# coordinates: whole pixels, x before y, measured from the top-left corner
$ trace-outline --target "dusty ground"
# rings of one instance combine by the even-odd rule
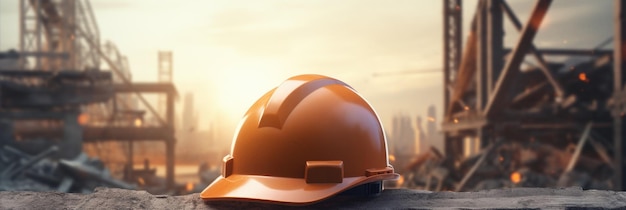
[[[518,188],[473,192],[433,192],[399,189],[387,189],[379,196],[371,198],[337,197],[309,206],[295,208],[302,209],[432,209],[451,209],[460,208],[479,209],[502,208],[538,208],[547,209],[594,208],[598,209],[613,208],[626,208],[626,192],[600,191],[590,190],[584,191],[579,188],[555,189],[543,189]],[[49,192],[0,192],[0,209],[251,209],[283,209],[292,207],[264,204],[237,202],[216,202],[206,203],[201,200],[197,194],[177,196],[153,195],[143,191],[137,191],[107,188],[99,188],[92,194],[73,194]]]

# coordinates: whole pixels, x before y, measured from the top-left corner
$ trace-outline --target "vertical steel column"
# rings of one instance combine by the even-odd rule
[[[21,0],[19,4],[20,10],[20,38],[19,42],[20,46],[20,53],[31,52],[43,52],[42,43],[42,30],[40,12],[41,4],[39,0],[28,1],[26,0]],[[28,61],[26,56],[21,56],[19,62],[19,69],[25,69]],[[35,61],[34,68],[37,69],[41,69],[41,57],[37,56],[34,60]]]
[[[487,2],[491,2],[491,0],[480,0],[476,13],[476,19],[475,23],[476,31],[476,50],[475,54],[476,58],[476,72],[475,76],[476,94],[476,104],[475,108],[478,113],[482,114],[482,111],[486,103],[488,96],[488,84],[490,80],[487,73],[488,61],[488,54],[490,44],[489,44],[487,28],[489,28],[487,20],[488,21],[490,15],[487,11]],[[476,138],[480,139],[481,144],[486,146],[486,135],[484,126],[476,129]],[[469,144],[464,146],[470,146]]]
[[[517,43],[505,65],[495,84],[492,95],[490,95],[488,103],[484,110],[484,113],[487,118],[492,118],[500,111],[509,105],[511,96],[507,94],[509,90],[514,83],[516,76],[520,73],[519,68],[525,56],[532,47],[532,42],[550,5],[553,0],[538,0],[533,9],[530,17],[523,29],[517,42]]]
[[[175,154],[175,145],[176,141],[174,133],[175,129],[174,124],[175,126],[174,106],[175,92],[168,92],[166,95],[167,106],[166,109],[166,119],[167,125],[164,125],[171,131],[172,135],[165,140],[166,146],[166,182],[168,189],[173,189],[175,185],[175,179],[174,181],[175,171],[175,160],[174,162]]]
[[[84,52],[80,47],[77,47],[78,39],[76,31],[75,33],[75,28],[83,24],[78,23],[76,11],[76,1],[64,1],[62,5],[63,14],[62,19],[60,35],[59,39],[63,41],[61,48],[59,49],[59,53],[69,53],[69,59],[57,59],[60,63],[61,69],[80,69],[84,68],[83,61],[84,56],[82,56]]]
[[[487,18],[486,22],[487,30],[486,28],[487,38],[487,59],[486,64],[487,78],[487,94],[490,95],[493,91],[495,82],[498,78],[499,74],[503,67],[503,62],[504,58],[503,51],[503,38],[504,34],[503,23],[503,12],[501,8],[501,4],[502,0],[488,0],[486,9],[487,11]]]
[[[133,171],[134,169],[134,141],[127,141],[128,151],[127,169],[128,170],[126,175],[129,176],[126,178],[130,179],[135,176],[134,175]]]
[[[479,4],[480,6],[476,12],[477,13],[476,26],[477,47],[475,57],[476,55],[476,83],[475,81],[476,89],[476,109],[481,111],[485,105],[487,96],[486,94],[487,86],[486,70],[487,66],[487,53],[488,49],[487,30],[487,24],[488,14],[486,10],[486,6],[485,2],[490,0],[480,0]]]
[[[163,83],[173,83],[173,76],[172,52],[170,51],[158,51],[158,82]],[[167,98],[163,95],[159,95],[157,102],[157,111],[159,115],[163,116],[167,114]],[[170,121],[165,121],[168,122]]]
[[[25,36],[24,34],[26,29],[26,25],[25,16],[26,16],[25,11],[26,0],[20,0],[19,3],[19,32],[20,30],[19,39],[19,49],[20,53],[21,53],[25,52],[25,48],[26,44]],[[20,56],[18,62],[18,68],[23,69],[24,69],[26,61],[26,60],[25,56]]]
[[[444,0],[443,11],[443,20],[444,28],[443,26],[444,44],[444,57],[443,61],[444,77],[443,81],[444,89],[444,110],[447,110],[450,102],[451,90],[449,87],[456,76],[459,66],[461,56],[462,18],[462,5],[461,0]],[[451,137],[449,133],[444,133],[444,150],[447,155],[455,154],[459,151],[454,152],[455,148],[452,144],[461,142]]]
[[[32,11],[36,14],[34,15],[35,21],[35,29],[36,45],[36,49],[30,49],[34,52],[42,52],[44,51],[42,47],[42,26],[40,13],[41,5],[41,1],[37,0],[35,0],[34,3]],[[35,59],[35,64],[34,68],[37,69],[41,69],[42,67],[42,61],[41,56],[37,56]]]
[[[614,71],[613,70],[614,78],[614,97],[623,97],[623,87],[626,75],[624,71],[626,66],[626,46],[623,45],[626,44],[626,22],[625,18],[626,5],[624,0],[615,0],[614,13],[614,45],[613,56],[614,65],[613,63]],[[623,162],[625,146],[623,142],[625,127],[624,129],[623,118],[621,111],[612,113],[614,114],[614,155],[613,162],[615,170],[615,174],[613,182],[615,190],[622,190],[626,189],[624,181],[624,162]],[[616,107],[615,109],[621,110],[621,107]]]

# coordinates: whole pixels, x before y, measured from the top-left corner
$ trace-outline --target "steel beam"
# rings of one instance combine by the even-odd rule
[[[144,127],[122,126],[107,127],[83,126],[82,138],[84,142],[94,142],[117,141],[127,142],[132,141],[132,142],[149,141],[166,141],[170,138],[173,138],[174,134],[167,128],[163,127]],[[25,139],[43,138],[54,139],[62,138],[64,134],[63,128],[59,127],[51,127],[45,128],[41,127],[35,128],[30,128],[16,127],[14,130],[15,135],[18,135]]]
[[[475,29],[476,37],[476,48],[474,56],[475,56],[475,72],[476,98],[476,102],[475,106],[476,110],[482,111],[485,105],[487,97],[487,87],[489,82],[487,76],[488,57],[487,52],[489,51],[488,46],[490,46],[487,33],[488,24],[487,22],[489,14],[487,11],[487,2],[492,2],[485,0],[480,0],[479,5],[476,12],[476,31]]]
[[[601,49],[597,50],[591,49],[561,49],[546,48],[542,49],[535,49],[536,52],[542,55],[561,56],[594,56],[611,55],[613,54],[613,50],[605,50]],[[507,54],[511,52],[511,48],[507,48],[503,50],[503,55]]]
[[[109,66],[115,75],[119,77],[124,84],[131,84],[131,81],[124,75],[122,70],[118,68],[112,60],[103,52],[101,48],[97,47],[100,46],[92,40],[87,38],[84,38],[89,46],[96,49],[96,51],[100,56]],[[161,117],[150,103],[148,103],[146,99],[142,96],[140,92],[134,91],[137,97],[155,117],[161,125],[167,125],[167,122]],[[82,35],[86,34],[81,28],[77,28],[77,32]]]
[[[546,62],[543,57],[536,49],[536,48],[532,42],[530,44],[530,52],[536,60],[539,66],[539,68],[544,74],[547,79],[554,89],[556,96],[559,100],[563,97],[564,92],[561,86],[554,78],[554,74],[549,68]],[[522,30],[522,26],[520,21],[506,2],[502,2],[501,6],[517,30],[520,31]]]
[[[486,68],[487,74],[487,95],[491,95],[493,91],[494,87],[494,81],[496,81],[502,69],[504,60],[503,43],[504,32],[503,25],[503,15],[501,7],[503,0],[488,0],[487,3],[487,27],[486,31],[487,35],[487,64]]]
[[[448,110],[450,103],[450,98],[453,91],[449,88],[453,84],[452,79],[456,76],[459,66],[461,56],[462,30],[462,0],[443,0],[443,36],[444,48],[443,69],[444,73],[443,78],[444,106],[444,110]],[[459,141],[455,138],[449,135],[449,133],[444,133],[444,152],[448,155],[452,155],[456,154],[456,151],[460,151],[460,148],[457,148]],[[453,162],[449,161],[446,165],[452,166]]]
[[[476,58],[475,82],[476,88],[475,95],[476,93],[476,102],[475,109],[481,114],[487,100],[490,82],[491,84],[493,80],[489,78],[491,75],[489,69],[492,59],[488,56],[490,52],[490,47],[492,46],[489,34],[490,27],[491,13],[489,9],[488,3],[494,2],[491,0],[480,0],[476,13],[476,50],[475,54]],[[482,126],[476,129],[476,137],[480,139],[480,142],[484,143],[488,142],[485,128]]]
[[[461,56],[462,18],[462,2],[459,0],[444,0],[443,11],[443,21],[444,25],[443,29],[444,39],[444,57],[443,61],[444,79],[443,83],[444,85],[444,110],[447,110],[450,103],[451,91],[445,87],[451,86],[453,77],[456,77],[460,62]]]
[[[166,139],[166,184],[168,187],[168,189],[173,189],[175,185],[175,178],[174,180],[175,172],[175,165],[174,167],[175,161],[174,162],[175,154],[175,148],[176,140],[174,135],[175,129],[174,131],[175,119],[175,111],[174,107],[175,99],[174,94],[166,94],[166,115],[166,119],[169,123],[167,126],[168,130],[170,131],[172,135]]]
[[[626,48],[626,2],[623,0],[614,0],[614,44],[613,59],[614,92],[615,100],[623,95],[623,87],[626,75]],[[614,118],[614,153],[613,164],[615,171],[615,175],[613,178],[613,182],[615,190],[622,190],[626,189],[624,178],[624,153],[626,144],[624,144],[625,128],[623,121],[624,117],[622,111],[613,112]],[[618,106],[613,109],[620,110],[622,106]]]
[[[22,119],[61,119],[68,113],[62,111],[58,112],[48,111],[0,111],[0,118],[8,118],[13,120]]]
[[[102,80],[102,82],[111,82],[112,78],[111,72],[99,71],[86,71],[68,70],[64,70],[55,72],[42,70],[31,70],[27,71],[21,70],[13,70],[8,69],[0,71],[0,76],[11,77],[17,77],[21,78],[32,77],[43,79],[48,79],[53,77],[65,79],[85,79]],[[93,81],[96,82],[101,82],[99,81]]]
[[[115,84],[112,89],[117,93],[130,93],[134,92],[147,93],[154,93],[173,94],[174,97],[177,97],[178,93],[174,85],[170,83],[134,83],[130,84]]]
[[[476,78],[475,77],[478,56],[476,56],[477,50],[478,39],[477,30],[478,13],[474,15],[472,20],[470,32],[467,39],[465,46],[463,50],[463,55],[460,62],[455,76],[454,87],[450,94],[449,104],[447,104],[447,108],[445,111],[445,121],[451,121],[450,117],[453,113],[456,103],[462,99],[466,89]],[[477,11],[482,9],[485,1],[480,1],[477,6]]]
[[[553,0],[538,0],[528,21],[523,30],[510,59],[507,62],[495,86],[494,91],[490,98],[484,111],[485,115],[489,118],[493,117],[495,113],[507,106],[510,101],[509,99],[508,92],[514,82],[513,81],[519,73],[519,67],[527,52],[531,47],[530,43],[531,43],[552,1]]]
[[[487,125],[487,121],[484,119],[459,119],[457,123],[443,123],[441,129],[442,127],[442,131],[447,132],[451,132],[463,130],[473,130],[480,129]]]

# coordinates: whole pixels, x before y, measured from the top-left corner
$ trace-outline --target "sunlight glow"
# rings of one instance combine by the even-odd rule
[[[217,100],[219,110],[231,116],[239,118],[246,112],[249,107],[265,93],[278,85],[285,79],[276,73],[276,66],[275,66],[252,61],[245,61],[229,66],[222,71],[216,73],[216,78],[213,80],[217,82],[218,89]]]

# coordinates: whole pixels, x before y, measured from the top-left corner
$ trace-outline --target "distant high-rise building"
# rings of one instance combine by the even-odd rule
[[[194,97],[193,93],[189,92],[188,91],[185,95],[183,104],[181,128],[182,132],[185,133],[191,132],[196,129],[198,122],[198,120],[196,112],[194,109]]]
[[[394,143],[394,153],[396,156],[412,156],[416,154],[416,149],[415,151],[416,146],[415,142],[416,138],[415,131],[409,116],[403,115],[396,115],[393,120],[393,128],[391,139]]]
[[[393,117],[392,126],[392,132],[389,136],[390,153],[394,156],[395,161],[393,163],[399,173],[401,173],[410,162],[416,155],[420,150],[418,141],[420,140],[418,136],[417,131],[410,116],[403,114],[399,114]]]
[[[422,153],[426,151],[428,146],[426,137],[426,133],[422,126],[422,118],[419,116],[417,116],[416,119],[416,134],[417,132],[416,139],[416,149],[415,151],[419,153]]]
[[[443,149],[443,134],[437,131],[437,127],[438,119],[436,113],[436,108],[433,104],[428,107],[427,113],[426,132],[426,137],[427,141],[425,141],[426,146],[424,147],[430,147],[430,145],[434,146],[440,149],[440,150]]]

